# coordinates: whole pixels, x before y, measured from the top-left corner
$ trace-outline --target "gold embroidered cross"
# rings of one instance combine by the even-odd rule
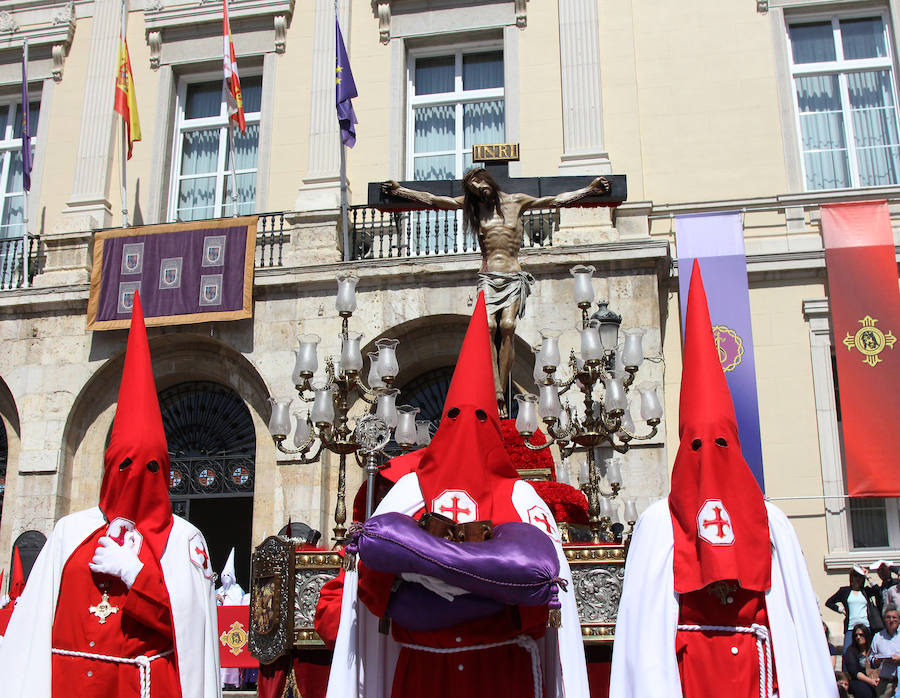
[[[112,606],[109,602],[109,598],[107,592],[104,591],[100,602],[95,606],[90,606],[88,610],[92,614],[99,618],[100,624],[105,624],[108,616],[115,613],[118,613],[118,607]]]

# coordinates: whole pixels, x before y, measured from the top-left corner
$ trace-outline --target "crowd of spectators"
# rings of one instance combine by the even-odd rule
[[[868,570],[855,564],[849,573],[849,585],[840,587],[825,603],[826,607],[844,616],[843,624],[844,632],[841,670],[835,672],[839,695],[860,698],[889,698],[896,695],[900,666],[900,609],[900,586],[890,561],[878,560],[870,567],[879,577],[879,583],[866,585]]]

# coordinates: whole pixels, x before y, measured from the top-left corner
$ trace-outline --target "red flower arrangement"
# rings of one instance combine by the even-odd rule
[[[550,468],[551,480],[533,480],[529,482],[541,498],[548,506],[557,522],[563,522],[575,524],[586,524],[588,520],[588,507],[585,495],[579,490],[569,485],[556,481],[556,472],[553,458],[548,449],[538,451],[530,450],[525,446],[524,437],[515,429],[515,419],[500,420],[505,447],[516,470]],[[546,443],[546,436],[539,430],[532,435],[529,441],[533,446]]]

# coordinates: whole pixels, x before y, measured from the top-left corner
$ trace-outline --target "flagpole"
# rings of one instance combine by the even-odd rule
[[[237,207],[238,205],[238,199],[236,179],[236,164],[234,142],[234,125],[232,120],[229,116],[228,125],[228,134],[231,160],[232,188],[231,194],[232,204],[232,217],[238,217]]]
[[[23,260],[22,264],[23,274],[23,287],[28,288],[29,282],[29,188],[24,187],[25,181],[25,174],[24,169],[25,165],[24,152],[23,155],[23,181],[24,199],[23,222]],[[27,71],[28,59],[28,41],[26,37],[23,42],[23,61]],[[23,124],[24,125],[30,105],[27,102],[22,104]],[[25,135],[23,131],[23,147]]]
[[[346,159],[346,147],[343,140],[339,123],[338,133],[337,133],[340,146],[340,199],[342,228],[343,256],[344,261],[350,261],[351,257],[349,234],[349,216],[348,211],[347,188]],[[338,14],[338,0],[334,0],[335,21],[339,25]],[[337,57],[337,45],[335,54]]]
[[[122,228],[128,228],[127,184],[126,175],[127,164],[128,146],[127,124],[123,115],[122,122],[121,151],[121,188],[122,210]],[[120,39],[124,43],[126,32],[126,21],[127,13],[125,0],[122,0],[121,9],[121,32]],[[133,88],[129,84],[129,89]]]

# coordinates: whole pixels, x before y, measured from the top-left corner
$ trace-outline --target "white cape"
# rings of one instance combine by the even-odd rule
[[[676,629],[679,611],[678,594],[674,592],[673,551],[673,530],[667,498],[650,506],[638,520],[627,559],[623,589],[618,613],[612,663],[610,698],[681,698],[682,692],[675,650]],[[837,690],[820,614],[806,564],[795,533],[785,514],[775,506],[766,503],[772,549],[771,589],[765,594],[780,698],[837,698]]]
[[[346,572],[340,623],[328,686],[327,698],[386,698],[390,696],[399,646],[389,635],[378,634],[378,621],[363,604],[357,602],[357,572]],[[548,628],[546,635],[538,643],[541,655],[545,698],[588,698],[589,692],[583,643],[569,567],[559,542],[554,540],[560,564],[560,576],[568,581],[568,591],[559,594],[562,605],[562,627],[557,630]],[[415,472],[408,473],[394,485],[374,513],[399,512],[412,516],[425,505]],[[519,480],[513,488],[512,501],[523,521],[529,521],[528,510],[534,506],[541,506],[553,527],[557,530],[548,508],[528,483]]]
[[[97,507],[64,517],[58,521],[36,561],[23,594],[18,600],[0,650],[0,674],[3,684],[2,695],[6,698],[51,698],[51,644],[52,628],[62,570],[73,551],[94,531],[106,522],[101,511]],[[182,698],[216,698],[220,697],[217,622],[211,575],[207,577],[200,566],[191,561],[190,545],[206,547],[199,530],[183,519],[176,516],[160,563],[172,606]]]

